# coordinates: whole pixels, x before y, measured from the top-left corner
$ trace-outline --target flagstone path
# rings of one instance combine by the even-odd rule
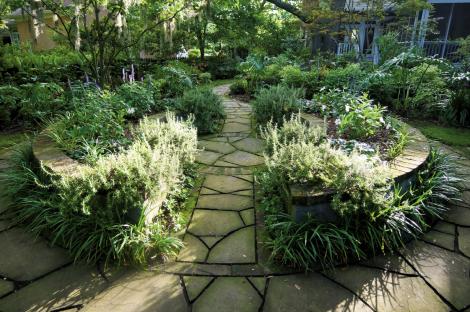
[[[204,177],[196,206],[184,237],[185,247],[178,256],[177,261],[184,262],[207,264],[256,264],[256,259],[254,193],[252,167],[265,163],[262,154],[264,148],[263,141],[252,136],[251,108],[249,104],[226,99],[224,105],[227,116],[220,134],[201,137],[198,143],[202,150],[195,160],[205,166],[200,170]],[[219,93],[225,92],[226,88],[220,88],[215,91]]]
[[[265,237],[259,212],[255,211],[256,202],[252,170],[263,163],[262,153],[263,143],[253,134],[250,105],[225,97],[224,102],[227,117],[220,134],[200,138],[199,145],[204,149],[197,157],[203,178],[197,203],[183,238],[185,245],[175,261],[145,270],[129,269],[110,270],[105,272],[99,268],[73,264],[63,249],[52,247],[42,238],[36,240],[21,228],[11,226],[3,214],[5,202],[0,201],[0,311],[197,311],[470,311],[470,185],[467,181],[463,201],[452,205],[448,216],[422,237],[394,255],[377,257],[366,261],[339,268],[332,272],[318,271],[306,274],[275,266],[267,261],[269,254],[263,247]],[[456,156],[462,177],[470,179],[470,159],[453,150],[439,144],[447,152]],[[216,94],[223,95],[228,92],[228,85],[215,88]],[[8,165],[1,159],[8,157],[0,155],[0,170]]]

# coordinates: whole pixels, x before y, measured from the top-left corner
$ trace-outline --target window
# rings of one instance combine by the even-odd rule
[[[20,42],[19,33],[17,32],[12,32],[10,33],[11,43],[14,44],[19,44]]]

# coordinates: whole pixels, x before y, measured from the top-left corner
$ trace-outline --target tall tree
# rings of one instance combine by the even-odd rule
[[[197,0],[192,2],[192,9],[194,10],[192,22],[192,28],[195,33],[200,53],[200,57],[201,61],[204,61],[205,57],[206,40],[207,38],[208,25],[211,19],[212,5],[211,0]]]
[[[26,0],[23,4],[23,10],[33,18],[42,19],[46,14],[35,14],[35,7],[39,4],[41,9],[50,11],[57,18],[57,24],[50,25],[41,20],[41,22],[66,40],[72,49],[76,49],[90,69],[92,74],[101,85],[111,82],[111,67],[119,57],[125,55],[131,48],[138,47],[141,40],[145,34],[157,28],[168,20],[173,19],[185,6],[185,1],[181,0],[163,1],[165,0],[151,1],[112,0],[74,0],[72,6],[53,0]],[[152,19],[147,21],[146,26],[137,30],[132,36],[125,30],[126,24],[126,15],[132,7],[145,7],[145,9],[133,11],[136,12],[152,12],[143,16],[143,19],[151,15]]]

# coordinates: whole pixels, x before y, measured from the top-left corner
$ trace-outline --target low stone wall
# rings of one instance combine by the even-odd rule
[[[81,164],[77,161],[69,157],[58,147],[56,143],[48,134],[46,129],[37,136],[33,143],[33,152],[34,156],[39,162],[42,166],[52,171],[50,173],[61,175],[70,175],[77,171],[78,167],[83,166],[83,164]]]
[[[33,143],[33,152],[34,156],[45,170],[47,170],[52,174],[63,176],[72,176],[80,171],[79,168],[86,165],[75,160],[66,155],[49,135],[46,129],[37,136]],[[151,223],[153,216],[159,208],[161,204],[160,202],[154,202],[148,198],[145,213],[147,222]],[[128,217],[132,222],[137,223],[143,211],[129,211]],[[159,121],[166,121],[166,113],[160,113],[147,116],[148,119]]]
[[[52,174],[65,175],[72,175],[77,172],[79,167],[84,165],[66,155],[49,135],[47,129],[44,129],[35,139],[33,143],[33,152],[34,156],[42,166],[50,170]],[[160,113],[147,116],[147,118],[155,120],[164,121],[166,117],[166,113]]]
[[[414,180],[416,174],[427,161],[430,151],[430,147],[425,136],[420,131],[405,124],[402,125],[408,129],[409,137],[408,142],[401,154],[389,163],[391,173],[394,180],[404,189],[408,189],[411,184]],[[289,185],[289,194],[286,194],[289,213],[293,216],[296,221],[300,221],[305,215],[310,214],[325,222],[333,222],[338,218],[330,207],[331,200],[334,193],[333,191],[316,189],[302,185]],[[321,119],[311,114],[301,113],[301,119],[313,127],[325,127],[325,122]]]

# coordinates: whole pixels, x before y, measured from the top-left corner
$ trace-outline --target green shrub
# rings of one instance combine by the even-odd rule
[[[152,111],[156,110],[156,106],[153,93],[151,89],[145,83],[139,82],[135,82],[131,83],[126,83],[117,88],[113,96],[113,101],[116,101],[115,105],[121,109],[126,111],[128,117],[135,118],[140,118],[144,115]]]
[[[20,84],[42,82],[49,82],[64,83],[69,79],[73,81],[77,79],[81,79],[83,63],[83,59],[78,52],[66,47],[57,47],[51,50],[38,52],[33,50],[29,45],[4,45],[0,47],[0,71],[5,75],[1,77],[10,83],[16,84]]]
[[[370,91],[370,95],[381,103],[390,107],[392,110],[401,115],[406,116],[425,118],[433,118],[442,114],[449,104],[451,94],[446,85],[446,82],[443,76],[444,72],[443,68],[447,67],[446,63],[438,60],[422,57],[412,52],[405,52],[389,60],[382,65],[379,70],[368,77],[367,84]]]
[[[33,125],[43,122],[69,109],[68,108],[64,95],[64,91],[62,87],[55,83],[33,83],[29,84],[25,84],[21,86],[23,99],[22,97],[20,112],[21,118],[26,124]]]
[[[171,60],[173,61],[169,61],[166,63],[166,67],[170,67],[178,70],[184,73],[192,78],[197,76],[202,73],[201,72],[198,68],[182,61],[176,60]]]
[[[48,127],[49,134],[65,152],[72,157],[90,163],[94,163],[100,155],[111,153],[116,151],[127,144],[128,140],[125,135],[125,116],[129,113],[120,106],[116,107],[111,99],[113,95],[99,93],[99,92],[88,91],[83,97],[77,97],[72,100],[73,111],[68,112],[58,119],[51,122]]]
[[[161,83],[157,80],[154,79],[152,75],[146,75],[144,81],[145,86],[152,96],[153,97],[153,101],[155,104],[155,109],[158,111],[162,110],[161,103],[160,103],[162,99],[162,87]]]
[[[318,71],[314,70],[308,71],[304,71],[298,66],[285,66],[280,72],[281,82],[291,87],[297,88],[301,88],[305,89],[306,95],[305,93],[306,98],[310,99],[320,87],[321,83],[319,79],[319,75]]]
[[[230,85],[230,94],[235,95],[243,95],[248,93],[248,83],[246,79],[238,79]]]
[[[82,64],[82,59],[78,52],[62,47],[58,47],[52,50],[38,53],[37,51],[33,51],[30,46],[26,45],[16,46],[18,45],[4,45],[0,47],[0,52],[2,56],[0,65],[2,69],[8,69],[15,68],[20,71],[33,69],[42,70],[42,69],[47,70],[51,68],[63,66],[65,65]]]
[[[304,87],[307,81],[306,74],[298,67],[290,65],[285,67],[281,69],[280,74],[281,79],[282,83],[283,83],[291,87],[300,88]]]
[[[470,125],[470,89],[462,89],[455,91],[452,95],[450,103],[446,113],[447,121],[451,124],[465,127]]]
[[[234,77],[240,73],[238,69],[238,61],[233,58],[228,58],[216,56],[211,57],[205,57],[206,63],[206,70],[211,73],[213,80],[222,79],[230,79]]]
[[[330,70],[326,73],[323,82],[323,86],[329,89],[336,89],[334,88],[343,89],[348,89],[358,91],[364,90],[365,86],[363,86],[367,73],[362,70],[360,64],[350,64],[343,68],[339,68]]]
[[[22,98],[20,89],[14,86],[10,85],[6,85],[4,86],[0,86],[0,129],[4,129],[14,125],[19,116],[19,112],[21,107],[20,103]]]
[[[346,113],[346,107],[351,106],[351,103],[356,101],[357,96],[353,93],[338,89],[332,89],[328,90],[324,90],[318,93],[313,97],[312,101],[307,103],[307,104],[303,109],[308,112],[316,113],[323,117],[336,117]]]
[[[195,49],[189,49],[188,52],[188,58],[192,59],[196,59],[200,58],[200,51],[201,50],[193,48]]]
[[[219,126],[225,116],[224,108],[221,99],[208,88],[197,88],[186,92],[177,102],[177,111],[186,118],[194,117],[194,123],[199,133],[214,133],[219,130]]]
[[[191,185],[189,176],[184,174],[193,160],[196,149],[196,131],[191,125],[177,121],[173,116],[169,115],[165,124],[144,119],[136,129],[136,140],[129,149],[121,153],[100,158],[93,167],[81,166],[70,176],[57,176],[48,174],[34,159],[30,146],[15,157],[14,166],[2,176],[7,194],[13,197],[15,221],[23,224],[37,235],[46,234],[51,238],[51,242],[67,248],[76,261],[82,260],[90,263],[94,263],[143,264],[156,256],[160,259],[175,255],[183,243],[171,234],[181,228],[180,213],[187,192],[182,192]]]
[[[177,68],[169,66],[166,66],[159,69],[156,74],[156,83],[161,91],[162,97],[167,98],[175,97],[180,96],[187,90],[191,89],[193,86],[193,81],[191,77],[191,73],[186,72],[183,68]]]
[[[264,67],[263,72],[261,75],[261,79],[265,85],[275,85],[281,82],[281,71],[283,67],[279,64],[275,63],[274,64],[266,65],[268,66]]]
[[[256,120],[260,125],[264,125],[272,120],[275,124],[281,124],[285,118],[289,119],[291,115],[299,111],[301,107],[299,100],[302,98],[303,94],[302,90],[288,87],[288,86],[279,85],[270,87],[271,88],[262,89],[256,94],[256,98],[253,102],[253,109]]]
[[[283,121],[282,127],[278,128],[276,124],[271,121],[267,124],[265,128],[261,129],[261,137],[266,141],[266,150],[269,154],[273,153],[275,147],[281,144],[286,144],[295,142],[300,143],[318,144],[326,139],[326,133],[322,127],[306,127],[304,122],[302,122],[300,114],[292,115],[290,119]]]
[[[414,94],[412,94],[410,89],[411,94],[404,97],[402,102],[405,109],[411,109],[414,113],[422,116],[423,110],[429,117],[440,113],[448,105],[448,101],[450,97],[450,93],[447,88],[445,80],[443,77],[443,72],[437,65],[427,64],[421,64],[421,65],[414,67],[408,81],[414,88]]]
[[[445,118],[447,122],[454,125],[465,126],[470,126],[470,72],[458,72],[453,74],[449,81],[449,85],[452,91],[451,99],[449,104],[446,110]]]
[[[337,119],[339,133],[346,136],[351,139],[365,139],[374,136],[379,130],[384,128],[385,126],[384,114],[385,110],[379,106],[373,104],[366,94],[361,96],[357,97],[355,101],[351,101],[349,106],[346,106],[346,112]]]
[[[239,70],[243,73],[243,77],[247,79],[249,93],[252,94],[258,90],[264,84],[263,80],[266,63],[264,58],[256,55],[249,55],[244,62],[239,63]]]
[[[205,84],[210,83],[212,79],[212,75],[209,73],[207,72],[206,72],[199,74],[199,75],[198,79],[200,83]]]
[[[403,53],[407,49],[403,45],[399,43],[398,38],[399,34],[396,32],[389,32],[377,38],[377,43],[380,55],[380,65],[387,61]]]

